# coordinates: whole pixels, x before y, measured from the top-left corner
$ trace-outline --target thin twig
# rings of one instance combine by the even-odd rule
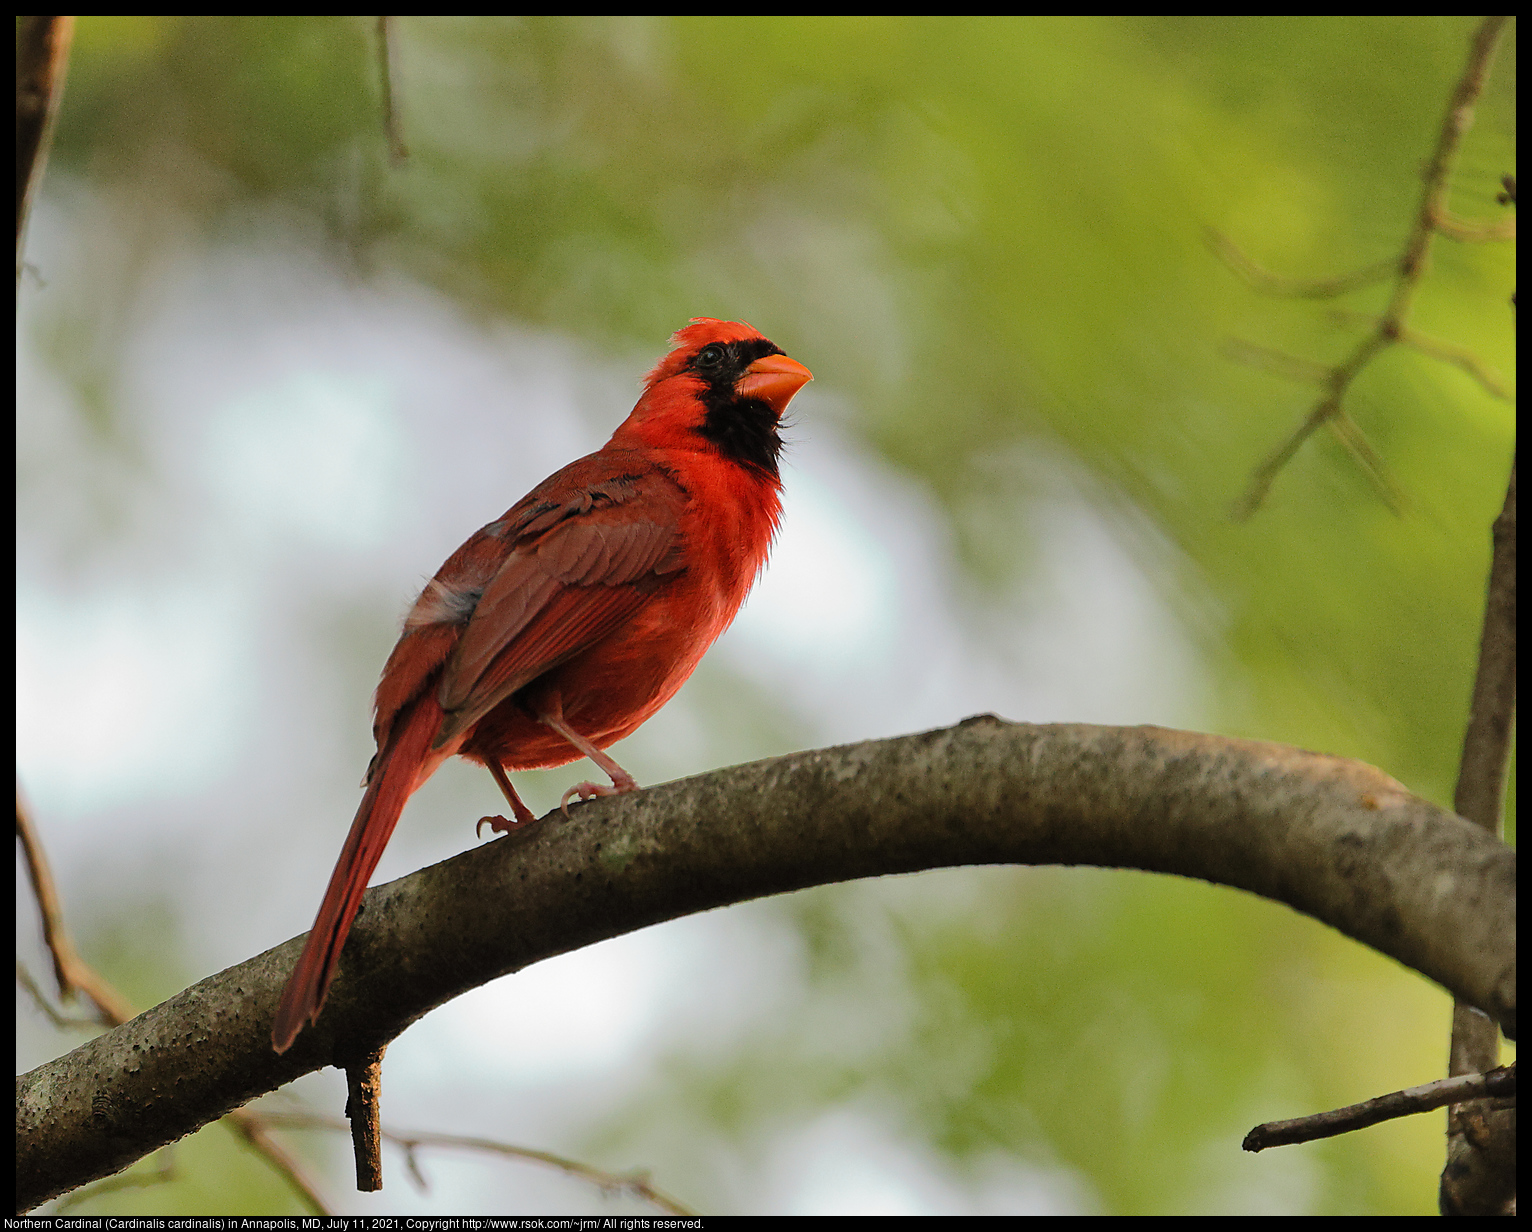
[[[1430,337],[1413,329],[1401,327],[1398,333],[1398,342],[1445,363],[1459,367],[1477,382],[1485,392],[1498,399],[1508,401],[1510,396],[1500,379],[1499,375],[1477,358],[1471,351],[1448,342]]]
[[[1329,422],[1336,437],[1358,463],[1367,477],[1372,481],[1380,497],[1391,512],[1401,514],[1406,506],[1405,494],[1389,473],[1383,460],[1350,415],[1341,409]]]
[[[488,1138],[446,1134],[407,1134],[382,1129],[382,1138],[403,1150],[412,1175],[423,1190],[428,1187],[414,1154],[422,1147],[477,1150],[546,1165],[595,1184],[606,1192],[628,1192],[660,1208],[680,1216],[692,1216],[696,1213],[650,1184],[646,1172],[614,1173],[546,1151],[516,1146]],[[267,1124],[275,1127],[350,1132],[350,1124],[345,1120],[303,1113],[264,1113]]]
[[[177,1174],[173,1145],[155,1153],[162,1157],[161,1162],[151,1170],[133,1169],[101,1180],[81,1188],[59,1200],[53,1214],[60,1214],[106,1193],[130,1189],[152,1188],[172,1182]]]
[[[1233,515],[1238,521],[1254,513],[1264,501],[1277,475],[1311,435],[1324,425],[1335,427],[1343,415],[1342,400],[1354,377],[1388,343],[1381,330],[1363,339],[1348,358],[1329,370],[1325,380],[1328,390],[1291,434],[1254,472],[1245,494],[1234,508]],[[1385,495],[1397,492],[1397,487],[1385,476],[1380,458],[1375,468],[1369,467],[1369,477],[1374,478]],[[1348,449],[1357,454],[1356,440],[1361,434],[1359,428],[1350,434],[1342,427],[1340,434]],[[1390,505],[1397,513],[1398,505],[1391,501]]]
[[[408,152],[403,140],[395,94],[395,82],[398,76],[395,60],[395,43],[392,16],[378,16],[376,25],[383,108],[384,129],[391,161],[397,168],[407,160]]]
[[[1221,349],[1227,358],[1254,368],[1300,383],[1323,386],[1329,379],[1331,370],[1328,366],[1241,339],[1232,338],[1225,341]]]
[[[112,1026],[128,1021],[135,1013],[130,1003],[78,955],[64,923],[62,907],[48,861],[31,821],[18,786],[16,803],[18,839],[21,843],[33,892],[38,905],[45,942],[49,948],[61,997],[68,997],[77,992],[83,993],[96,1005],[102,1024]]]
[[[1368,335],[1343,362],[1327,370],[1321,382],[1327,389],[1292,433],[1255,471],[1231,514],[1237,519],[1247,518],[1263,504],[1278,473],[1317,429],[1328,425],[1360,461],[1392,509],[1401,508],[1400,493],[1356,424],[1342,418],[1343,399],[1357,376],[1384,348],[1406,340],[1419,349],[1463,368],[1488,388],[1493,386],[1481,364],[1464,350],[1421,338],[1408,330],[1409,313],[1427,266],[1432,242],[1439,233],[1456,239],[1501,238],[1504,226],[1478,226],[1456,218],[1446,209],[1452,174],[1463,136],[1472,125],[1475,104],[1483,89],[1507,16],[1486,17],[1474,34],[1465,69],[1448,103],[1433,153],[1423,177],[1424,184],[1415,220],[1398,257],[1331,280],[1285,280],[1257,266],[1228,240],[1214,232],[1208,237],[1216,252],[1251,285],[1269,294],[1332,298],[1393,273],[1395,282],[1388,303]]]
[[[1511,401],[1511,396],[1498,372],[1482,362],[1470,351],[1455,344],[1434,338],[1410,327],[1399,326],[1396,341],[1442,362],[1460,367],[1490,395],[1500,400]],[[1384,319],[1381,315],[1344,309],[1332,309],[1327,315],[1339,324],[1358,325],[1376,331]],[[1232,339],[1223,350],[1232,358],[1245,360],[1247,352],[1267,350],[1252,344]],[[1282,352],[1270,351],[1271,355],[1282,357],[1293,366],[1292,372],[1305,371],[1298,365],[1309,365],[1310,361],[1284,356]],[[1281,375],[1290,375],[1277,367],[1249,360],[1250,366],[1262,367]],[[1318,365],[1312,365],[1324,378],[1329,371]]]
[[[1462,140],[1473,124],[1475,106],[1486,81],[1499,42],[1509,18],[1505,15],[1490,15],[1475,30],[1464,72],[1449,100],[1432,157],[1423,176],[1424,186],[1415,226],[1404,251],[1401,274],[1389,306],[1388,316],[1402,325],[1426,267],[1433,236],[1438,233],[1443,219],[1447,217],[1451,178]]]
[[[1444,209],[1436,218],[1436,228],[1444,237],[1463,242],[1494,242],[1514,239],[1518,236],[1515,219],[1498,222],[1479,222],[1462,219]]]
[[[1248,1133],[1242,1144],[1244,1151],[1257,1152],[1272,1147],[1316,1140],[1362,1129],[1384,1121],[1433,1110],[1467,1098],[1509,1098],[1515,1095],[1515,1065],[1487,1072],[1448,1078],[1374,1098],[1361,1103],[1303,1117],[1258,1125]]]
[[[1204,234],[1209,246],[1229,267],[1257,291],[1279,297],[1322,299],[1336,298],[1360,287],[1385,280],[1397,270],[1397,258],[1391,258],[1350,273],[1326,279],[1301,279],[1282,276],[1267,270],[1251,259],[1231,240],[1213,228],[1206,228]]]
[[[316,1184],[296,1158],[270,1134],[271,1123],[268,1115],[248,1108],[240,1108],[222,1119],[286,1179],[310,1211],[319,1216],[327,1216],[334,1213],[321,1194]]]
[[[48,860],[17,786],[17,832],[42,921],[43,935],[50,951],[61,996],[67,997],[78,991],[83,993],[96,1005],[96,1018],[84,1025],[117,1026],[136,1016],[132,1005],[78,955],[65,924],[62,906]],[[309,1209],[322,1216],[330,1213],[302,1166],[266,1133],[260,1114],[240,1108],[223,1118],[288,1181]],[[81,1025],[55,1013],[18,960],[18,978],[59,1025]]]
[[[60,1029],[99,1029],[104,1025],[98,1017],[74,1017],[63,1014],[56,1008],[37,984],[19,957],[16,962],[17,983],[32,997],[34,1002],[52,1022],[54,1026]]]

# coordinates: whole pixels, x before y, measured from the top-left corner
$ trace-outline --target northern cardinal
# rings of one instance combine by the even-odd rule
[[[556,766],[587,756],[611,778],[611,786],[584,781],[566,793],[562,802],[636,790],[637,782],[601,749],[629,735],[674,695],[737,612],[763,566],[781,518],[778,423],[787,405],[812,374],[747,324],[699,318],[673,335],[672,349],[648,375],[637,405],[602,448],[552,475],[456,551],[421,592],[383,671],[375,702],[376,752],[363,782],[366,790],[299,960],[283,992],[271,1037],[277,1053],[285,1051],[320,1011],[367,883],[409,797],[454,753],[488,767],[516,818],[484,818],[498,832],[534,820],[507,778],[508,771]]]

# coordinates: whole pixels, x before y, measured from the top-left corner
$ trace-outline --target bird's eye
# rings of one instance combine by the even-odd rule
[[[698,353],[695,362],[696,366],[703,368],[715,367],[722,363],[725,357],[725,351],[723,347],[717,344],[711,344]]]

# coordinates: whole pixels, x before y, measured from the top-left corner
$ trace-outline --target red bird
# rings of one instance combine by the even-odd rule
[[[701,318],[674,334],[671,350],[646,377],[644,394],[604,447],[555,473],[456,551],[419,595],[383,672],[376,694],[375,743],[362,800],[302,953],[282,995],[271,1038],[279,1054],[318,1016],[368,881],[409,797],[454,753],[488,767],[516,818],[484,818],[498,832],[535,819],[509,782],[506,772],[556,766],[587,756],[612,779],[611,787],[584,781],[565,794],[563,802],[636,790],[636,781],[601,750],[632,733],[672,697],[733,618],[764,565],[781,517],[778,465],[780,416],[812,374],[747,324]]]

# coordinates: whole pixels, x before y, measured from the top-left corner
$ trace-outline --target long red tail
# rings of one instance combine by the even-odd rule
[[[430,751],[430,743],[441,723],[442,713],[432,697],[419,700],[406,719],[397,722],[357,812],[303,950],[284,989],[274,1023],[272,1042],[277,1053],[286,1052],[303,1028],[317,1019],[335,972],[338,960],[371,876],[410,795],[445,755]]]

